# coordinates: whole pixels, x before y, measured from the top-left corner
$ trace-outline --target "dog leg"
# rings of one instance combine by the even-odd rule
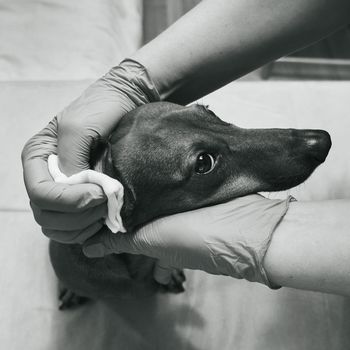
[[[118,255],[113,254],[103,258],[93,259],[85,257],[79,245],[67,245],[51,241],[50,244],[50,256],[52,264],[56,274],[62,285],[61,290],[60,297],[62,304],[61,310],[74,305],[81,304],[89,299],[108,299],[112,298],[125,299],[139,298],[152,296],[159,290],[159,286],[153,278],[152,273],[155,261],[156,260],[142,256],[124,254]]]
[[[58,296],[58,298],[60,302],[59,306],[59,310],[73,309],[85,304],[92,299],[90,299],[90,298],[78,295],[65,286],[63,282],[59,281],[58,286],[59,291]]]
[[[171,272],[170,278],[170,282],[168,284],[160,286],[161,291],[167,293],[172,293],[177,294],[181,293],[185,291],[183,284],[185,282],[186,278],[183,270],[177,269],[173,269]]]

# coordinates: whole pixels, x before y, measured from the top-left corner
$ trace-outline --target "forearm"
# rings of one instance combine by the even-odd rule
[[[349,22],[350,2],[346,0],[237,0],[233,1],[223,0],[207,0],[202,2],[155,39],[135,53],[132,58],[140,62],[145,66],[156,83],[163,98],[175,102],[185,104],[205,95],[258,67],[272,60],[292,52],[322,38]]]
[[[286,215],[276,230],[264,260],[264,266],[271,282],[275,284],[294,288],[326,292],[350,296],[350,200],[331,200],[316,202],[296,202],[290,203],[290,207]]]

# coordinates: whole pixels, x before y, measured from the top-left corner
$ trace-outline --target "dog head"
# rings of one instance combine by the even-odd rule
[[[330,137],[327,132],[319,130],[275,129],[243,129],[223,121],[203,105],[194,105],[187,107],[165,102],[159,102],[142,106],[124,116],[111,136],[103,163],[103,171],[122,182],[125,189],[125,197],[122,215],[126,228],[132,229],[157,217],[224,202],[234,198],[261,191],[281,191],[295,186],[306,180],[311,174],[326,158],[331,145]]]

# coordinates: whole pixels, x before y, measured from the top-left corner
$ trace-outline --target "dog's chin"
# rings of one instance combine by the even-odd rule
[[[272,184],[267,186],[267,188],[263,189],[263,191],[270,192],[276,192],[288,190],[298,186],[303,183],[309,178],[312,173],[311,171],[310,173],[297,175],[286,178],[280,179],[281,180],[276,182],[276,181]]]

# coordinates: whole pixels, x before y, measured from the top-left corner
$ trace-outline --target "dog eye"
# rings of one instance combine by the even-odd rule
[[[197,158],[195,168],[195,172],[198,174],[207,174],[213,170],[215,164],[215,160],[213,156],[211,154],[207,153],[201,153]]]

